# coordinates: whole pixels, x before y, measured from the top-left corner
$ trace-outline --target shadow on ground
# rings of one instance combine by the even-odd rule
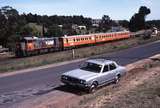
[[[64,85],[61,85],[55,88],[55,90],[57,90],[70,93],[73,94],[81,96],[87,94],[87,91],[81,88],[77,87]]]

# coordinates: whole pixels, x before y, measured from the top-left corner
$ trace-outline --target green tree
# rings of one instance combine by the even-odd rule
[[[0,23],[1,21],[0,28],[1,33],[0,37],[0,41],[3,46],[7,47],[8,45],[8,41],[10,37],[10,36],[15,34],[18,27],[18,19],[19,15],[17,10],[13,9],[12,7],[6,6],[4,8],[3,6],[0,10],[0,21],[1,19]]]
[[[53,24],[55,25],[53,25],[49,27],[47,33],[45,34],[49,37],[58,37],[62,36],[62,28],[61,28],[57,25]]]
[[[101,32],[105,32],[111,28],[112,22],[112,21],[108,15],[103,15],[102,19],[100,23],[99,29]]]
[[[130,18],[129,27],[130,31],[134,31],[133,32],[144,29],[146,28],[145,21],[146,16],[151,13],[150,9],[145,6],[141,6],[138,13],[134,14],[134,16],[132,16],[131,20]]]

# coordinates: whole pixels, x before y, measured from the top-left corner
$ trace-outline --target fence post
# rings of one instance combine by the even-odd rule
[[[76,50],[72,49],[72,57],[74,60],[75,56],[75,51]]]

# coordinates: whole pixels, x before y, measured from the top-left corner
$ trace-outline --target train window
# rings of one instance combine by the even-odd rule
[[[91,37],[88,38],[91,40]]]
[[[75,39],[72,40],[75,42]]]
[[[68,43],[68,39],[66,39],[66,43]]]

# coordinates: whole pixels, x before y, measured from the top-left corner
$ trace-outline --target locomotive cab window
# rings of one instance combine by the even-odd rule
[[[68,43],[68,39],[66,39],[66,43]]]

